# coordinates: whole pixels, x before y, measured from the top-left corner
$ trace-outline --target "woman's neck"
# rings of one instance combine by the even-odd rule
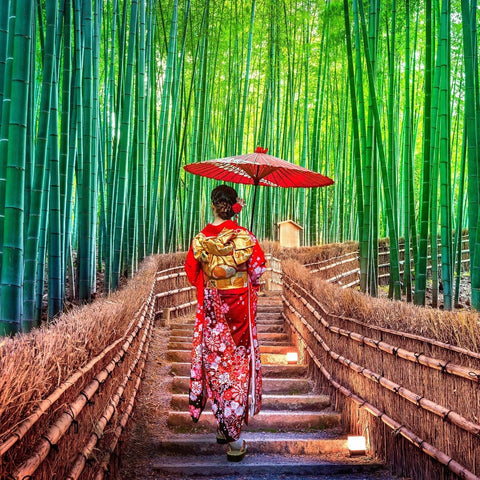
[[[214,222],[213,220],[212,225],[216,226],[220,225],[220,224],[225,222],[226,220],[223,219],[216,215],[214,217]]]

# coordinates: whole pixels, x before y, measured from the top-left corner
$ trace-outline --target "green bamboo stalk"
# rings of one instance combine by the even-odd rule
[[[369,241],[371,229],[371,175],[364,173],[367,171],[366,136],[366,130],[363,82],[363,67],[360,56],[361,49],[360,28],[360,23],[357,0],[353,0],[354,29],[355,51],[355,62],[356,96],[358,100],[358,116],[360,143],[360,158],[365,160],[362,163],[363,223],[359,229],[360,234],[359,241],[360,245],[359,249],[360,257],[360,288],[363,293],[367,292],[369,281],[369,269],[371,253],[371,242]]]
[[[37,265],[36,270],[35,284],[34,315],[33,322],[28,322],[24,327],[25,331],[33,326],[39,326],[44,317],[44,304],[43,300],[44,294],[45,276],[47,264],[46,261],[47,243],[48,215],[50,196],[49,195],[50,162],[47,162],[45,174],[43,179],[42,194],[42,209],[40,213],[39,232],[39,239],[36,258]]]
[[[435,309],[438,305],[439,281],[438,258],[438,225],[439,221],[438,204],[438,181],[440,173],[439,168],[439,146],[440,142],[439,129],[439,117],[438,112],[439,110],[440,70],[436,65],[434,75],[432,98],[432,105],[431,136],[432,140],[431,145],[431,194],[429,218],[431,226],[431,248],[432,292],[432,305]]]
[[[30,73],[30,49],[32,48],[31,25],[33,14],[32,2],[25,0],[18,0],[16,6],[15,38],[13,47],[14,61],[12,67],[11,99],[12,107],[9,113],[8,150],[6,174],[5,209],[3,245],[3,257],[1,275],[0,335],[11,334],[20,330],[23,317],[23,281],[24,229],[23,224],[25,172],[26,127]]]
[[[450,117],[450,66],[449,62],[450,52],[449,40],[450,34],[450,19],[451,9],[449,0],[443,0],[440,22],[439,48],[437,55],[437,67],[440,71],[439,114],[440,158],[440,195],[441,211],[442,275],[444,306],[445,310],[452,310],[452,290],[453,268],[452,241],[452,217],[451,194],[451,159],[450,138],[451,134]]]
[[[375,122],[374,103],[377,99],[371,93],[371,88],[369,84],[367,127],[365,167],[366,175],[370,177],[370,211],[369,236],[368,292],[371,296],[377,296],[378,290],[378,265],[379,213],[378,197],[379,193],[378,186],[378,156],[376,147],[374,146],[380,132],[375,129]],[[367,45],[367,34],[364,32],[364,48],[370,52],[369,58],[365,60],[369,64],[372,75],[372,80],[376,75],[377,53],[378,21],[378,17],[380,13],[380,5],[378,0],[372,0],[369,5],[368,46]],[[366,30],[366,25],[362,23],[362,29]]]
[[[429,218],[431,195],[431,179],[430,175],[431,167],[431,116],[432,94],[432,0],[425,0],[425,66],[423,120],[423,151],[421,193],[419,221],[419,238],[418,255],[416,263],[416,270],[414,303],[418,305],[425,305],[425,299],[427,272],[427,258],[429,227]]]
[[[67,192],[68,173],[70,169],[70,163],[73,163],[73,159],[69,154],[70,132],[70,127],[72,104],[71,100],[72,90],[72,37],[71,33],[72,27],[72,9],[71,0],[65,0],[63,15],[63,47],[62,56],[61,105],[60,148],[60,189],[61,221],[63,234],[61,239],[63,256],[63,267],[62,298],[65,298],[65,282],[68,258],[67,251],[67,246],[69,242],[70,207],[71,197]]]
[[[57,85],[56,74],[55,72],[52,81],[52,93],[50,111],[48,146],[48,159],[50,166],[50,177],[48,225],[48,317],[51,319],[59,314],[63,309],[62,285],[64,284],[64,276],[63,272],[64,266],[62,246],[62,239],[63,232],[61,220],[60,179],[60,172],[58,142],[58,90]]]
[[[465,118],[467,141],[468,171],[468,209],[470,264],[472,297],[472,305],[475,309],[480,310],[480,248],[478,223],[479,219],[478,205],[480,200],[479,195],[479,164],[480,140],[479,136],[480,126],[480,115],[478,87],[478,65],[476,27],[476,0],[462,2],[463,47],[465,70]]]
[[[405,70],[404,74],[405,86],[404,125],[404,154],[403,159],[404,211],[404,246],[405,250],[404,259],[404,264],[403,287],[405,291],[407,302],[412,302],[412,296],[411,259],[411,226],[410,222],[411,218],[410,209],[411,205],[410,190],[412,171],[411,138],[410,81],[410,0],[405,0],[405,18],[406,22],[405,55]]]
[[[178,72],[181,67],[178,63],[178,4],[171,21],[176,24],[169,40],[169,51],[167,55],[171,53],[171,72],[169,72],[169,79],[168,96],[166,99],[166,123],[163,130],[165,136],[163,140],[159,142],[161,154],[159,158],[160,166],[160,183],[162,191],[158,205],[158,209],[157,216],[160,227],[159,231],[164,232],[158,242],[157,251],[163,252],[167,251],[167,246],[173,242],[173,235],[175,234],[172,223],[171,212],[175,210],[171,197],[175,186],[172,182],[173,170],[180,168],[176,161],[176,122],[178,91],[179,87],[178,78]],[[171,228],[166,228],[168,224]]]
[[[93,39],[92,51],[93,81],[92,85],[93,89],[92,96],[92,158],[91,181],[91,202],[90,217],[92,234],[91,235],[91,251],[90,268],[91,284],[92,292],[96,292],[97,265],[102,260],[96,260],[98,253],[98,247],[99,201],[99,164],[102,160],[100,141],[101,134],[100,117],[100,61],[101,27],[103,19],[103,0],[97,0],[95,4],[92,41]]]
[[[92,214],[92,190],[95,186],[91,179],[94,174],[93,154],[94,150],[93,133],[94,128],[93,121],[94,112],[93,108],[93,18],[92,5],[89,0],[81,0],[81,25],[83,58],[82,81],[82,134],[83,152],[81,170],[81,182],[78,187],[78,196],[79,208],[78,227],[82,233],[79,238],[78,253],[78,292],[80,302],[90,302],[94,285],[91,268],[94,261],[94,241],[91,218]]]
[[[137,105],[138,110],[137,115],[137,121],[138,157],[138,198],[136,215],[138,219],[138,258],[141,262],[146,254],[145,215],[145,164],[147,153],[146,146],[147,126],[146,108],[147,104],[145,84],[148,78],[146,71],[146,4],[145,0],[140,0],[139,25],[137,46],[138,44],[138,71],[137,94],[138,98]]]
[[[47,233],[41,229],[41,217],[46,214],[44,203],[46,196],[45,187],[48,191],[49,183],[46,176],[48,160],[48,138],[50,130],[51,108],[51,103],[56,65],[56,56],[55,52],[56,44],[57,14],[57,6],[55,1],[49,1],[46,6],[46,37],[45,41],[41,98],[38,127],[36,139],[35,156],[35,163],[33,169],[33,177],[30,198],[30,204],[24,262],[25,275],[24,294],[24,329],[29,330],[35,325],[36,295],[40,293],[43,297],[43,284],[37,284],[37,276],[39,244],[42,240],[42,236]],[[36,288],[41,288],[40,292],[36,292]]]
[[[237,137],[238,139],[238,144],[237,153],[239,154],[243,153],[243,144],[246,112],[247,106],[247,101],[249,90],[249,85],[250,67],[252,50],[253,34],[254,25],[255,17],[255,12],[256,0],[252,0],[251,12],[250,27],[245,72],[244,87],[243,91],[242,104],[239,121]]]
[[[9,1],[5,1],[0,3],[0,121],[1,123],[3,105],[5,84],[4,84],[7,59],[7,49],[9,38],[10,5],[12,2]]]
[[[165,71],[158,130],[158,147],[155,158],[155,162],[153,178],[153,186],[151,193],[149,219],[149,229],[147,247],[148,254],[154,253],[155,243],[162,239],[156,238],[161,231],[156,230],[162,227],[158,223],[158,219],[157,215],[159,202],[158,198],[162,171],[165,167],[166,150],[165,145],[167,140],[171,97],[171,92],[174,75],[174,64],[176,52],[178,25],[178,0],[175,0],[173,10]]]
[[[170,129],[170,137],[168,142],[169,148],[169,163],[170,167],[167,172],[168,174],[164,184],[165,192],[164,199],[170,199],[163,210],[167,214],[164,221],[164,226],[172,225],[172,229],[165,228],[167,235],[165,246],[166,251],[176,251],[181,240],[179,237],[180,229],[178,224],[181,220],[181,210],[177,208],[175,200],[178,196],[180,185],[181,159],[181,148],[179,131],[182,129],[181,102],[180,94],[181,74],[184,69],[188,22],[190,17],[190,10],[191,2],[188,0],[185,6],[184,22],[184,29],[182,37],[182,44],[178,61],[172,95],[172,123],[174,127]]]
[[[375,123],[376,139],[381,169],[386,211],[386,215],[390,240],[390,281],[393,286],[393,295],[396,300],[401,296],[400,288],[399,265],[398,248],[398,237],[396,221],[396,216],[392,209],[392,192],[387,171],[385,153],[381,133],[381,126],[377,100],[376,99],[376,91],[374,83],[372,67],[370,60],[370,49],[369,49],[363,9],[363,1],[359,0],[359,6],[364,44],[364,48],[367,64],[369,91],[372,98],[373,114]]]
[[[106,223],[104,243],[105,247],[105,266],[104,287],[106,291],[110,291],[111,272],[113,255],[112,256],[113,220],[114,169],[114,161],[116,145],[117,133],[116,135],[114,118],[118,118],[119,112],[115,112],[115,79],[117,78],[115,70],[116,40],[118,9],[118,0],[114,0],[111,13],[112,20],[109,26],[110,35],[108,44],[110,48],[105,48],[104,63],[107,67],[104,84],[106,105],[105,110],[104,133],[106,145],[105,150],[106,191],[105,196],[105,213]]]
[[[2,84],[2,113],[0,117],[0,158],[6,159],[8,155],[8,138],[11,98],[13,60],[14,35],[15,31],[15,1],[12,1],[10,7],[11,7],[8,19],[8,29],[5,50],[6,48],[4,74],[4,81]],[[3,245],[5,206],[6,178],[6,161],[0,161],[0,271],[1,273],[3,254]],[[0,301],[1,299],[1,288],[0,290]],[[4,2],[3,7],[7,2]]]
[[[396,58],[395,54],[396,36],[396,23],[397,13],[396,0],[392,0],[391,30],[390,28],[391,34],[387,35],[388,47],[388,63],[389,67],[388,72],[389,83],[388,88],[388,105],[387,112],[388,134],[388,155],[389,161],[388,168],[390,181],[392,185],[396,184],[397,161],[396,160],[396,145],[395,136],[397,125],[394,121],[395,95],[396,82],[395,81],[395,62]],[[396,196],[392,198],[394,211],[398,211],[398,208]]]
[[[130,155],[130,138],[132,103],[133,81],[133,64],[135,49],[136,32],[138,21],[138,4],[137,0],[132,0],[131,6],[128,51],[125,81],[124,103],[122,111],[120,139],[118,153],[119,155],[118,160],[119,164],[118,171],[118,193],[115,207],[116,211],[115,216],[115,228],[113,236],[113,249],[114,247],[112,267],[111,286],[114,291],[118,288],[121,271],[123,240],[127,207],[127,178]]]
[[[455,287],[454,306],[456,309],[459,305],[460,285],[460,281],[462,273],[462,251],[463,247],[462,243],[462,231],[464,212],[465,179],[466,164],[467,142],[466,136],[467,126],[468,125],[464,124],[460,173],[458,198],[457,205],[457,215],[455,233],[454,250],[457,256],[455,278]]]

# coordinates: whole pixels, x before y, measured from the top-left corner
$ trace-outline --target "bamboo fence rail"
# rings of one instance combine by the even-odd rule
[[[291,313],[297,315],[325,351],[336,361],[384,387],[414,404],[433,413],[441,418],[454,424],[475,436],[480,434],[480,425],[470,421],[452,410],[437,404],[403,387],[397,383],[390,381],[381,374],[355,363],[349,359],[332,350],[329,346],[297,310],[283,297],[284,302]],[[330,330],[348,337],[359,343],[377,348],[393,355],[397,355],[415,363],[416,354],[387,344],[380,346],[384,342],[375,341],[351,331],[346,331],[330,325],[323,325]],[[431,358],[432,362],[423,363],[431,368],[440,369],[446,373],[457,375],[479,382],[479,371],[474,371],[458,365],[445,365],[449,362],[442,362]],[[285,320],[290,322],[288,316],[284,315]],[[403,356],[398,353],[401,349],[403,352]]]
[[[477,454],[480,436],[480,424],[476,409],[471,408],[479,402],[480,363],[478,353],[419,336],[372,326],[354,319],[329,314],[317,299],[292,277],[283,275],[284,316],[291,329],[300,351],[307,359],[320,387],[343,393],[337,400],[337,406],[342,412],[343,420],[349,432],[366,435],[371,450],[393,464],[398,473],[425,480],[458,478],[479,479],[480,461]],[[407,447],[398,440],[401,436],[417,448],[417,454],[410,452],[406,455]],[[383,424],[391,428],[390,434],[379,426]],[[435,460],[425,461],[424,454]],[[363,411],[374,415],[362,415]]]
[[[359,266],[360,260],[358,248],[353,251],[338,255],[334,254],[327,258],[312,262],[303,262],[301,256],[294,255],[311,273],[331,283],[338,284],[344,288],[350,288],[360,284],[360,271]],[[382,241],[379,247],[378,260],[379,284],[388,284],[390,276],[390,257],[389,244]],[[405,264],[405,252],[404,245],[400,243],[399,255],[400,265],[400,274],[403,275]],[[463,269],[467,269],[469,261],[469,250],[466,248],[462,250],[462,259],[461,261]],[[468,245],[468,235],[462,236],[462,244]],[[431,255],[427,255],[428,265],[427,269],[431,271]],[[411,253],[410,269],[413,270],[413,256]],[[441,252],[438,255],[438,261],[441,261]],[[329,250],[323,248],[323,254]],[[324,246],[329,247],[334,251],[332,246]]]
[[[109,377],[113,377],[115,370],[124,359],[132,344],[142,330],[145,326],[147,314],[151,312],[151,308],[148,308],[152,298],[152,293],[143,307],[139,320],[134,329],[126,339],[121,348],[115,355],[113,359],[100,371],[96,374],[91,382],[83,388],[75,400],[67,405],[65,410],[51,425],[46,432],[43,433],[33,448],[33,453],[27,458],[12,472],[11,477],[20,480],[30,476],[35,472],[53,449],[57,448],[58,444],[69,428],[73,425],[78,425],[80,415],[83,409],[97,393],[100,387],[106,382]]]
[[[184,297],[195,295],[191,287],[184,286],[187,278],[178,271],[183,267],[171,267],[172,263],[183,263],[184,255],[163,255],[157,262],[160,271],[153,278],[149,293],[135,316],[128,323],[122,335],[71,375],[43,400],[39,401],[36,409],[9,432],[0,432],[0,478],[21,479],[34,477],[38,479],[51,479],[53,474],[56,478],[81,479],[103,478],[109,471],[119,440],[131,414],[140,385],[155,321],[155,306],[157,302],[169,303],[179,310]],[[168,267],[161,271],[162,266]]]
[[[91,435],[82,451],[78,455],[76,460],[66,480],[77,480],[83,471],[88,460],[91,458],[99,440],[104,436],[105,428],[110,421],[120,402],[126,389],[128,381],[132,381],[132,375],[140,361],[141,361],[137,376],[137,383],[140,384],[141,374],[143,370],[150,340],[152,333],[152,317],[150,313],[149,325],[144,333],[141,344],[134,361],[130,367],[122,383],[110,400],[107,406],[103,412],[100,418],[95,425]],[[138,390],[137,385],[135,389],[135,395]]]

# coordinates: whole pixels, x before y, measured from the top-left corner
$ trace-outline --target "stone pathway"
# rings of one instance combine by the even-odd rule
[[[215,420],[208,405],[197,424],[193,423],[188,413],[188,396],[190,348],[194,321],[193,316],[172,319],[170,327],[158,328],[147,370],[146,385],[136,408],[140,411],[136,418],[122,455],[122,469],[118,478],[155,479],[214,479],[263,480],[286,479],[290,480],[309,479],[393,479],[374,458],[365,457],[349,457],[345,438],[339,426],[340,414],[331,409],[329,397],[315,392],[304,365],[287,364],[286,353],[295,351],[286,334],[281,316],[282,306],[280,296],[260,296],[258,310],[258,327],[263,376],[263,397],[261,413],[252,418],[244,430],[249,452],[241,463],[227,462],[225,445],[217,445],[215,437]],[[159,389],[155,390],[155,372],[163,372],[163,381],[159,380]],[[164,354],[159,351],[168,343],[168,351]]]

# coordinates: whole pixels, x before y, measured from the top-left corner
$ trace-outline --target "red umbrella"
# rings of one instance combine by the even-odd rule
[[[267,154],[267,148],[257,147],[254,153],[211,160],[184,165],[185,170],[194,174],[228,182],[255,185],[252,213],[252,226],[256,197],[257,185],[285,187],[318,187],[327,186],[333,184],[333,180],[326,176]]]

